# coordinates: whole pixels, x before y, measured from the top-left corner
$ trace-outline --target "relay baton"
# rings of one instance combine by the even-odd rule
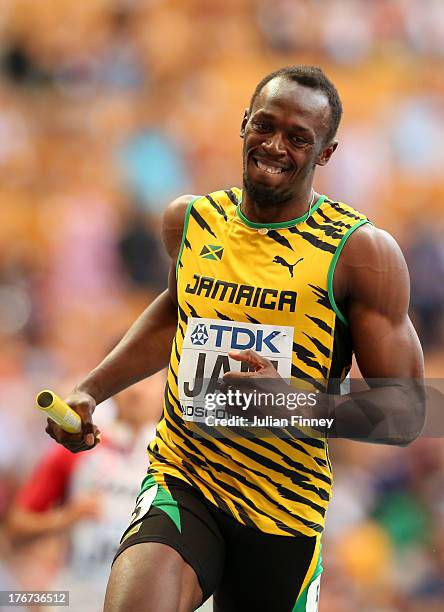
[[[73,409],[54,393],[49,390],[43,390],[36,395],[36,406],[41,410],[45,412],[47,416],[60,426],[65,431],[69,433],[81,433],[81,418]]]

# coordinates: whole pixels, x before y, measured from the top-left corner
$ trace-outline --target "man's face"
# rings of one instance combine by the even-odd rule
[[[323,92],[303,86],[283,77],[277,77],[268,83],[257,97],[252,108],[245,114],[241,134],[244,138],[243,157],[244,173],[243,177],[244,187],[250,198],[259,206],[274,206],[288,202],[298,196],[311,179],[316,165],[325,165],[336,147],[336,143],[326,143],[325,138],[329,130],[331,113],[327,97]]]

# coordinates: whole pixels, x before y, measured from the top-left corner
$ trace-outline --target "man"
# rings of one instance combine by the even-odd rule
[[[331,488],[331,467],[324,438],[215,437],[200,425],[196,398],[215,389],[219,377],[277,377],[309,380],[312,386],[324,392],[331,378],[343,378],[350,366],[352,347],[364,378],[422,378],[422,351],[407,314],[409,285],[404,259],[394,239],[370,225],[364,215],[316,193],[312,186],[316,166],[326,165],[337,147],[335,136],[343,108],[336,90],[319,68],[291,66],[266,76],[257,87],[242,122],[244,190],[232,189],[194,198],[188,195],[175,200],[164,213],[163,239],[173,262],[168,289],[141,316],[114,351],[80,383],[66,401],[82,415],[83,435],[69,436],[50,423],[49,434],[76,452],[94,445],[95,435],[91,417],[95,404],[164,366],[171,352],[164,415],[150,449],[150,468],[112,570],[105,603],[106,612],[151,610],[190,611],[214,593],[214,610],[316,611],[321,570],[320,539]],[[410,404],[394,384],[395,408],[371,400],[381,389],[371,389],[354,403],[350,397],[340,401],[335,414],[342,433],[351,418],[354,428],[375,441],[392,442],[389,430],[396,428],[398,444],[407,444],[419,434],[423,417],[420,403]]]

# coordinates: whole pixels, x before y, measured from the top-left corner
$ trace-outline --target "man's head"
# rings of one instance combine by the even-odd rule
[[[336,89],[319,68],[304,66],[285,67],[264,77],[254,91],[249,108],[245,113],[240,133],[244,140],[243,156],[244,170],[244,188],[253,201],[260,206],[274,206],[288,202],[306,192],[310,188],[316,165],[326,165],[337,146],[335,137],[342,113],[342,105]]]

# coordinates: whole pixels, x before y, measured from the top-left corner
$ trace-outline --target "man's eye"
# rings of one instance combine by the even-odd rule
[[[271,131],[271,125],[263,122],[255,122],[254,125],[255,129],[262,132],[266,132]]]
[[[291,139],[293,143],[294,143],[299,146],[303,146],[307,144],[308,144],[307,140],[304,138],[300,136],[293,136]]]

